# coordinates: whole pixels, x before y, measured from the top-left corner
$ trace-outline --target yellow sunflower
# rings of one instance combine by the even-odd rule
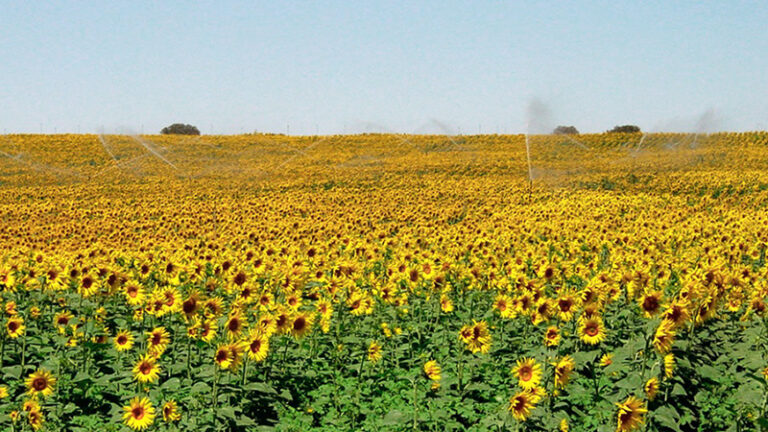
[[[369,346],[367,352],[367,356],[368,360],[374,363],[378,362],[382,357],[382,347],[377,341],[372,341]]]
[[[653,400],[657,394],[659,390],[659,380],[655,377],[651,377],[645,384],[644,389],[647,397],[649,401]]]
[[[551,326],[546,329],[544,340],[544,344],[548,347],[553,347],[558,345],[560,341],[561,337],[558,328],[554,326]]]
[[[122,330],[115,336],[113,342],[116,350],[120,352],[132,349],[134,339],[132,334],[126,330]]]
[[[664,356],[663,362],[664,360],[664,372],[666,378],[670,378],[673,376],[675,368],[675,357],[673,353],[669,353]]]
[[[664,354],[670,351],[676,335],[674,322],[664,319],[661,322],[654,335],[653,342],[653,346],[659,353]]]
[[[51,375],[51,373],[44,369],[38,369],[37,371],[29,375],[25,382],[28,389],[28,393],[33,396],[41,396],[46,397],[52,395],[56,382],[56,378]]]
[[[580,320],[579,329],[578,329],[581,340],[585,343],[591,345],[597,344],[605,340],[606,336],[605,328],[602,319],[598,316],[594,316],[590,318]]]
[[[6,328],[8,336],[13,339],[17,338],[23,334],[25,330],[24,320],[20,317],[16,316],[11,316],[8,320],[6,324]]]
[[[157,358],[164,353],[170,342],[170,333],[163,327],[156,327],[150,332],[146,332],[148,345],[146,350]]]
[[[29,423],[33,430],[37,431],[41,429],[43,425],[44,421],[44,417],[42,411],[39,409],[33,409],[28,412],[28,419]]]
[[[642,401],[631,395],[625,402],[616,404],[618,407],[617,432],[628,432],[639,428],[644,422],[644,414],[647,413],[647,409]]]
[[[423,368],[425,373],[430,380],[437,381],[441,381],[441,368],[438,363],[434,360],[429,360],[431,361],[426,362]]]
[[[153,382],[158,379],[160,371],[160,367],[156,364],[157,358],[148,353],[143,355],[133,368],[133,374],[135,379],[142,383]]]
[[[312,324],[312,316],[304,313],[295,314],[289,321],[290,323],[290,331],[292,336],[297,339],[301,339],[311,328]]]
[[[269,351],[269,337],[264,335],[261,330],[252,330],[246,342],[248,345],[247,352],[250,359],[256,361],[262,361],[266,358]]]
[[[570,376],[575,366],[575,363],[573,359],[570,355],[566,355],[554,364],[555,369],[555,373],[554,382],[556,388],[561,388],[565,386],[570,380]]]
[[[135,430],[142,430],[148,427],[153,423],[155,416],[155,410],[148,398],[144,397],[145,398],[134,397],[128,406],[123,407],[124,411],[123,418],[126,425]]]
[[[517,361],[517,365],[512,370],[513,375],[518,379],[518,383],[521,388],[528,390],[535,388],[540,383],[542,374],[541,367],[533,358],[524,358]]]
[[[165,421],[169,423],[171,422],[180,420],[181,416],[177,403],[173,400],[169,400],[163,405],[162,410],[164,422]]]
[[[512,414],[514,418],[520,421],[524,421],[531,415],[531,410],[535,407],[538,397],[528,390],[523,390],[510,398],[508,410]]]

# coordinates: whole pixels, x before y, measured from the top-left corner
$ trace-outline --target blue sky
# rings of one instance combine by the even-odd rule
[[[635,123],[645,130],[751,130],[768,128],[768,6],[762,2],[651,1],[473,2],[435,1],[191,2],[187,1],[29,2],[0,0],[0,132],[89,132],[122,130],[151,133],[175,121],[197,125],[203,133],[284,132],[303,134],[372,131],[473,133],[522,132],[530,121],[543,128],[560,124],[574,125],[583,132],[600,132],[618,124]]]

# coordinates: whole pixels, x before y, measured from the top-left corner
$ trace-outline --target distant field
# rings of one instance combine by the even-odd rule
[[[661,431],[768,430],[768,322],[765,303],[768,292],[768,132],[701,134],[502,135],[455,136],[374,134],[315,137],[272,135],[206,136],[0,135],[0,285],[3,304],[0,358],[0,430],[114,431],[131,429],[216,431],[399,430]]]

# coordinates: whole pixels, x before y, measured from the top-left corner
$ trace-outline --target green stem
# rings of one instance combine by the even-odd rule
[[[216,366],[214,366],[214,376],[213,389],[212,393],[213,397],[212,404],[213,402],[213,407],[216,408],[217,404],[217,393],[218,389],[219,373],[219,368]]]
[[[26,339],[27,332],[25,331],[23,336],[22,339],[22,344],[21,363],[22,369],[23,369],[25,365],[26,347],[27,337]]]
[[[188,379],[191,379],[191,344],[191,338],[187,337],[187,358],[186,365],[187,375]]]
[[[5,341],[5,336],[3,335],[0,339],[0,368],[3,366],[4,362]]]
[[[244,360],[242,376],[242,385],[245,386],[247,377],[248,359],[248,354],[244,355]]]
[[[417,395],[418,397],[416,380],[415,379],[412,381],[413,385],[413,405],[414,409],[413,426],[413,430],[418,430],[418,412]]]

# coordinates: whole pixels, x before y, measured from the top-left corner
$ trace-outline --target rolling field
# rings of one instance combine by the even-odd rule
[[[703,134],[610,134],[529,137],[530,165],[524,135],[445,136],[376,134],[315,137],[264,135],[182,137],[176,136],[0,135],[0,318],[0,429],[68,431],[359,431],[567,431],[733,431],[768,430],[768,265],[768,132]]]

